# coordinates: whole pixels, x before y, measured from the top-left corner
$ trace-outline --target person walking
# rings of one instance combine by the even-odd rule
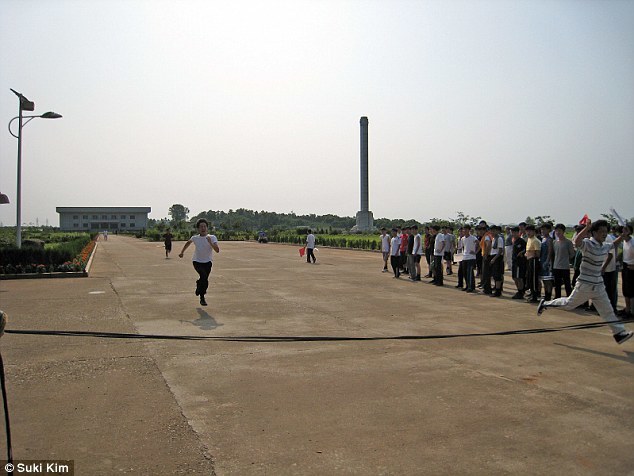
[[[622,344],[633,336],[633,332],[627,330],[615,315],[603,282],[602,273],[603,264],[610,250],[623,239],[622,235],[611,244],[605,242],[608,232],[608,224],[606,220],[599,220],[593,223],[588,219],[585,228],[576,237],[575,244],[581,251],[583,255],[580,271],[575,287],[570,296],[549,301],[541,300],[537,309],[537,314],[541,315],[546,308],[555,307],[570,311],[575,309],[580,304],[591,299],[603,320],[608,323],[613,333],[613,337],[617,344]],[[589,233],[592,238],[585,238]]]
[[[316,261],[316,258],[314,252],[315,247],[316,239],[314,235],[309,228],[308,233],[306,240],[306,253],[307,263],[311,263],[311,258],[313,265]]]
[[[217,236],[208,234],[209,223],[204,219],[200,219],[195,223],[199,234],[191,237],[185,244],[179,255],[183,259],[184,253],[191,244],[194,242],[195,248],[192,260],[194,267],[200,278],[196,281],[196,287],[195,294],[200,297],[200,304],[203,306],[208,306],[204,296],[207,292],[209,283],[208,278],[212,268],[213,262],[213,252],[220,253]]]

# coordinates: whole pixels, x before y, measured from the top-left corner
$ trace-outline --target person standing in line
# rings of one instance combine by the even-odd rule
[[[510,226],[506,226],[505,229],[506,234],[505,237],[505,249],[504,255],[505,267],[507,271],[512,271],[512,262],[513,240],[512,232]]]
[[[554,279],[554,286],[555,298],[561,298],[561,286],[563,285],[566,292],[566,296],[570,296],[572,290],[570,272],[570,264],[575,256],[575,252],[573,244],[565,235],[566,228],[564,224],[558,223],[555,227],[555,239],[553,243],[554,255],[553,269]]]
[[[400,250],[401,240],[398,235],[398,231],[396,228],[392,228],[392,235],[390,249],[390,261],[394,274],[394,278],[400,278]]]
[[[427,278],[433,277],[433,253],[434,237],[431,230],[431,226],[426,226],[425,229],[424,245],[424,249],[426,261],[428,265],[428,274],[423,277]]]
[[[418,225],[414,225],[411,227],[413,239],[413,244],[411,252],[410,274],[410,278],[414,281],[421,281],[421,267],[420,263],[423,252],[422,245],[422,237],[418,230]]]
[[[415,232],[412,226],[407,228],[408,236],[407,249],[406,247],[407,257],[407,272],[411,279],[415,279],[416,274],[415,261],[414,253],[413,253],[415,238]]]
[[[453,233],[453,228],[446,226],[443,229],[443,234],[444,232],[446,242],[444,254],[444,258],[446,266],[446,272],[448,276],[453,274],[452,266],[453,260],[453,255],[455,251],[455,236]]]
[[[608,297],[612,305],[613,310],[617,312],[618,296],[618,278],[616,258],[617,254],[616,250],[613,246],[608,253],[602,268],[603,279]],[[608,234],[605,240],[605,243],[610,244],[614,243],[616,236],[614,233]]]
[[[484,294],[492,295],[491,282],[491,268],[490,264],[492,259],[491,250],[493,240],[493,236],[489,229],[488,225],[481,225],[484,231],[480,244],[482,252],[482,267],[480,281],[480,286],[482,289]]]
[[[491,276],[494,282],[494,289],[492,292],[491,297],[500,297],[502,293],[504,269],[504,260],[505,242],[503,236],[501,236],[501,227],[497,225],[492,225],[491,230],[493,236],[491,244],[490,255],[491,256],[490,265]]]
[[[513,299],[521,299],[524,297],[525,289],[526,267],[527,269],[526,258],[526,241],[520,236],[520,226],[512,228],[513,245],[512,250],[512,266],[511,270],[513,279],[517,289],[517,293],[511,297]]]
[[[622,236],[618,238],[612,244],[604,243],[608,233],[608,223],[604,219],[593,223],[588,219],[584,230],[577,235],[575,244],[581,251],[583,255],[580,274],[576,284],[570,296],[549,301],[542,299],[537,309],[537,314],[541,315],[548,307],[558,307],[562,309],[572,311],[580,304],[591,299],[603,320],[608,323],[613,333],[613,337],[617,344],[622,344],[631,338],[634,333],[626,329],[616,316],[613,310],[604,286],[602,275],[602,267],[607,255],[612,248],[622,240]],[[589,234],[592,238],[586,238]]]
[[[464,237],[464,227],[459,227],[459,233],[456,244],[456,255],[460,258],[454,256],[454,260],[459,259],[458,266],[458,271],[457,275],[458,281],[455,287],[459,289],[464,290],[464,267],[462,262],[463,252],[463,242],[462,238]]]
[[[390,255],[390,238],[385,227],[381,227],[381,233],[380,237],[381,241],[381,249],[384,266],[382,272],[388,272],[388,259]]]
[[[553,244],[553,240],[551,235],[552,229],[552,224],[547,222],[541,225],[541,230],[542,236],[540,252],[540,276],[543,284],[544,296],[546,300],[552,300],[552,291],[554,283],[553,266],[554,257]]]
[[[172,240],[173,236],[171,233],[170,228],[166,228],[166,232],[163,236],[164,242],[165,251],[166,259],[168,259],[169,255],[172,250]]]
[[[625,301],[625,308],[619,312],[619,315],[628,319],[632,319],[634,312],[633,306],[634,294],[634,241],[631,236],[633,229],[631,224],[624,225],[621,233],[623,246],[623,258],[622,281],[622,291]]]
[[[315,235],[313,234],[311,229],[309,229],[308,234],[306,240],[306,251],[307,263],[311,263],[311,258],[314,265],[316,261],[316,258],[314,252],[316,240]]]
[[[479,242],[475,236],[471,234],[471,225],[464,225],[464,235],[461,239],[462,242],[463,258],[461,262],[463,269],[463,274],[465,282],[465,291],[468,293],[475,293],[475,282],[474,271]]]
[[[540,276],[540,264],[541,242],[536,236],[536,230],[534,225],[527,225],[526,228],[527,235],[526,246],[526,251],[525,255],[527,260],[527,264],[526,285],[530,294],[528,298],[530,302],[538,303],[541,292],[539,280]]]
[[[208,306],[204,296],[207,292],[209,283],[208,278],[212,268],[213,262],[213,252],[220,253],[218,241],[215,235],[208,235],[208,229],[209,225],[206,219],[199,219],[196,223],[196,227],[200,235],[192,236],[185,244],[178,257],[183,258],[184,253],[189,246],[194,242],[195,248],[192,260],[194,267],[200,278],[196,281],[196,287],[195,294],[200,297],[200,304],[203,306]]]
[[[431,228],[436,232],[435,236],[434,247],[434,275],[432,281],[429,283],[438,286],[443,286],[443,261],[445,249],[447,242],[444,234],[440,231],[440,227],[437,225],[435,225]]]
[[[409,239],[409,235],[410,231],[409,227],[405,226],[402,230],[402,232],[399,236],[400,242],[400,262],[401,272],[408,273],[407,264],[407,251]]]

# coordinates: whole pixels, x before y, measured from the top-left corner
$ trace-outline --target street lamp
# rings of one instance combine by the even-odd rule
[[[10,90],[18,97],[20,102],[19,109],[19,115],[10,120],[8,125],[9,131],[12,136],[18,139],[17,186],[17,197],[16,201],[17,205],[17,224],[16,243],[18,248],[21,248],[22,241],[21,232],[21,171],[22,127],[35,118],[54,119],[61,118],[61,115],[53,112],[47,112],[41,115],[24,116],[22,111],[34,111],[35,107],[34,102],[30,101],[23,95],[12,89]],[[19,119],[18,133],[16,136],[11,130],[11,124],[17,119]],[[23,122],[23,118],[28,120]],[[5,196],[7,200],[8,204],[8,197]]]

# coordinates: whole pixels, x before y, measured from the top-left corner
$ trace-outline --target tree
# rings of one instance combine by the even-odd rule
[[[174,223],[178,223],[187,220],[187,217],[190,211],[188,208],[180,204],[173,204],[169,209],[169,215],[171,216]]]

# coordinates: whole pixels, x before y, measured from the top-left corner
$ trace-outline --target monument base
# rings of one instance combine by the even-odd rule
[[[357,231],[361,231],[363,232],[368,231],[372,231],[374,228],[373,219],[373,215],[371,211],[359,211],[356,215],[356,225],[355,227]]]

